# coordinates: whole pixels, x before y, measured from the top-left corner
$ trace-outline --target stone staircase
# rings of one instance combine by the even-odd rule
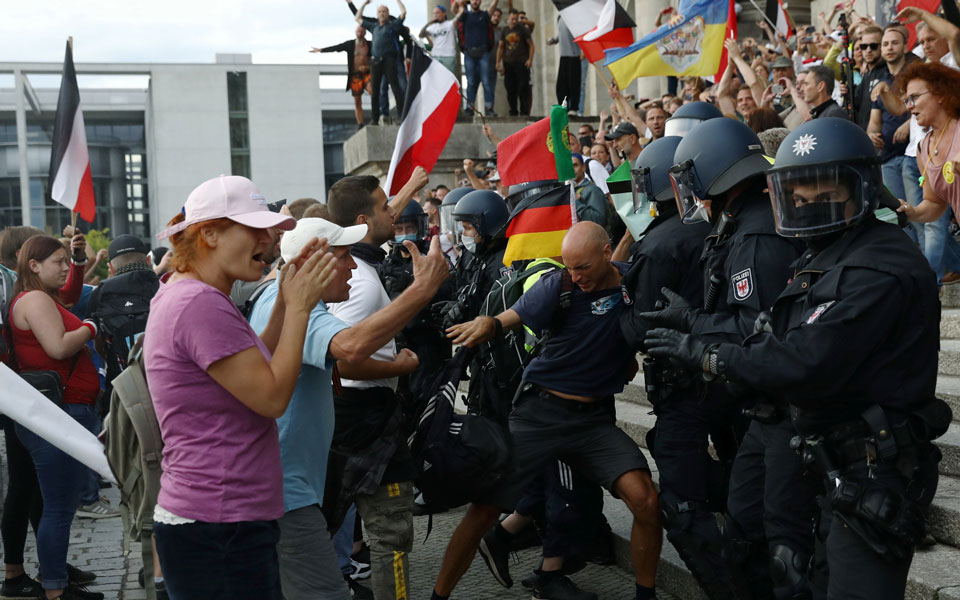
[[[938,490],[931,508],[928,529],[939,543],[917,552],[912,563],[905,598],[912,600],[960,600],[960,285],[945,288],[942,296],[941,341],[937,395],[950,404],[954,412],[954,420],[947,433],[936,441],[943,454]],[[617,416],[619,424],[643,449],[652,468],[654,480],[658,478],[655,464],[646,449],[645,435],[656,422],[644,391],[642,373],[617,397]],[[698,600],[705,597],[665,536],[657,580],[658,588],[684,599]],[[604,511],[614,531],[618,564],[632,573],[629,551],[629,540],[632,517],[622,502],[607,496]]]

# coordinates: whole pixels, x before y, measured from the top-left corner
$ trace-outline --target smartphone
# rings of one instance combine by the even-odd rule
[[[809,34],[813,34],[816,30],[816,27],[812,25],[805,27],[805,33]]]
[[[813,42],[814,40],[812,36],[807,36],[802,38],[801,39],[801,43],[808,44]]]
[[[771,92],[776,96],[781,95],[783,94],[785,90],[784,86],[783,86],[779,84],[773,84],[769,87],[771,88]]]

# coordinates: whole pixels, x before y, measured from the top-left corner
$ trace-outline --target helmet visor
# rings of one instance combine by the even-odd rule
[[[683,223],[690,224],[709,220],[709,216],[703,199],[697,194],[695,185],[696,175],[692,161],[685,162],[674,166],[670,169],[669,176],[674,195]]]
[[[635,213],[650,210],[650,203],[654,200],[654,195],[649,167],[641,167],[639,168],[631,169],[631,187],[633,202],[633,208]]]
[[[675,136],[682,137],[696,126],[703,122],[702,119],[682,117],[672,117],[665,122],[665,136]]]
[[[457,229],[455,220],[453,215],[456,205],[452,204],[453,205],[444,205],[439,208],[440,222],[440,231],[444,233],[454,233]]]
[[[789,237],[809,237],[822,235],[853,225],[871,210],[869,185],[865,185],[864,174],[855,166],[840,164],[790,168],[768,173],[768,183],[774,214],[776,230],[781,235]]]
[[[422,241],[426,239],[428,228],[428,217],[424,214],[414,216],[400,217],[395,220],[394,224],[395,240],[401,240]]]

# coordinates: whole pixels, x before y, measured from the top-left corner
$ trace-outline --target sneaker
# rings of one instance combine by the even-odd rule
[[[507,588],[512,587],[513,582],[509,572],[509,550],[508,545],[499,538],[496,528],[485,535],[480,542],[479,552],[487,566],[497,581],[503,586]]]
[[[70,584],[61,594],[56,600],[104,600],[104,594],[99,592],[92,592],[88,590],[83,586],[79,586]],[[40,598],[44,596],[42,590]]]
[[[0,587],[0,598],[7,600],[33,600],[43,593],[41,584],[24,573],[19,577],[12,579],[5,579]]]
[[[366,543],[362,543],[361,549],[355,553],[351,555],[350,560],[353,571],[349,576],[352,580],[366,579],[370,577],[371,569],[370,550]]]
[[[101,498],[90,504],[79,507],[76,514],[78,517],[95,519],[116,517],[120,516],[120,511],[109,506],[104,499]]]
[[[941,281],[943,285],[952,285],[960,282],[960,273],[956,273],[951,271],[947,271],[944,275]]]
[[[351,597],[360,600],[374,600],[374,596],[372,590],[369,589],[358,583],[349,576],[344,576],[344,579],[350,591]]]
[[[82,570],[68,563],[67,566],[68,580],[70,584],[84,585],[91,583],[96,580],[97,576],[94,572]]]
[[[485,111],[485,115],[483,115],[487,118],[494,118],[498,117],[497,113],[491,108],[487,108]]]
[[[165,588],[165,583],[161,581],[155,583],[156,600],[169,600],[169,595]]]
[[[598,600],[598,596],[593,593],[580,590],[568,577],[561,575],[546,578],[541,576],[537,578],[537,582],[534,588],[533,598],[540,600]]]

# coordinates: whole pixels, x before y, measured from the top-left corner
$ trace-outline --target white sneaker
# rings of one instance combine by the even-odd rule
[[[76,514],[78,517],[95,519],[116,517],[120,515],[120,511],[112,508],[101,498],[90,504],[79,507]]]

